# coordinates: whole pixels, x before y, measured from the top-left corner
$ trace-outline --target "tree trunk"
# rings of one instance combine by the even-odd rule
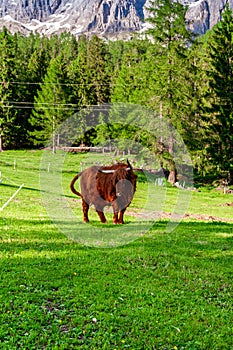
[[[168,179],[168,183],[169,181],[173,186],[177,181],[177,172],[174,162],[172,162],[171,165],[170,171]]]

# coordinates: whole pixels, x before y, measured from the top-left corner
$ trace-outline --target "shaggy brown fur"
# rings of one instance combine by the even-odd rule
[[[93,166],[88,168],[75,176],[70,185],[71,191],[82,198],[83,215],[84,215],[83,222],[89,222],[88,213],[90,205],[94,205],[102,223],[107,222],[103,211],[105,206],[110,205],[113,207],[114,216],[113,217],[113,223],[118,224],[123,224],[124,222],[123,216],[126,209],[130,204],[133,198],[136,188],[137,175],[134,173],[130,164],[119,163],[110,166],[100,167]],[[73,187],[78,178],[80,178],[80,182],[81,192],[79,192]]]

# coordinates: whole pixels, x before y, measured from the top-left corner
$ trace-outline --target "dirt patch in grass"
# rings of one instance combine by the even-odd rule
[[[160,211],[162,212],[158,212],[158,217],[157,215],[158,220],[167,219],[182,219],[184,220],[191,219],[199,221],[226,222],[233,222],[233,219],[225,218],[223,218],[211,215],[203,214],[193,214],[185,213],[184,215],[176,214],[175,213]],[[142,218],[144,217],[144,214],[143,214],[136,209],[132,208],[133,209],[127,209],[127,215],[135,217]],[[148,220],[148,215],[147,218]]]
[[[202,221],[209,221],[226,222],[233,222],[233,220],[228,218],[223,218],[215,216],[203,214],[186,214],[185,213],[184,218],[189,218]]]
[[[227,206],[233,206],[233,202],[226,202],[228,203],[219,204],[218,206],[226,207]]]

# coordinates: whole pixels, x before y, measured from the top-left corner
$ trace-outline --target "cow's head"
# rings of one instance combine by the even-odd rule
[[[127,163],[128,167],[124,167],[124,164],[119,163],[120,166],[115,169],[98,169],[98,171],[104,174],[112,174],[116,173],[119,169],[124,169],[124,171],[130,171],[130,170],[132,171],[133,169],[131,165],[128,160],[127,158]]]
[[[134,174],[133,169],[127,158],[127,164],[121,164],[120,162],[119,166],[114,169],[99,169],[98,171],[103,174],[107,174],[112,177],[112,182],[116,188],[117,195],[118,197],[123,196],[128,196],[132,198],[133,195],[136,190],[136,186],[137,176],[138,175]]]

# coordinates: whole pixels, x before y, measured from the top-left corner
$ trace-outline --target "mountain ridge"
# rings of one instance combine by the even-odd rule
[[[96,34],[102,36],[123,36],[138,31],[143,31],[146,26],[145,20],[148,16],[148,10],[151,0],[0,0],[0,29],[4,26],[13,33],[18,32],[27,35],[31,32],[49,36],[63,32],[69,32],[76,36],[83,34]],[[233,0],[177,0],[181,3],[188,6],[186,17],[189,29],[198,34],[203,34],[220,20],[227,3],[233,10]]]

